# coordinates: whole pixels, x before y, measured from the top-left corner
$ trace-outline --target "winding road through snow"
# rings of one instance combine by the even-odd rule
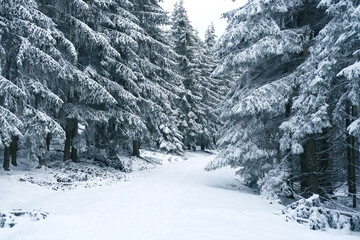
[[[234,170],[224,169],[213,172],[204,172],[203,167],[215,156],[203,153],[188,153],[188,160],[176,162],[167,162],[155,169],[129,174],[129,181],[119,183],[112,186],[87,189],[78,189],[66,192],[56,192],[34,185],[17,182],[7,191],[5,185],[0,183],[1,196],[0,202],[5,209],[21,208],[26,209],[41,209],[51,213],[47,219],[39,222],[28,222],[16,225],[17,227],[0,229],[0,240],[6,240],[94,240],[225,240],[238,239],[251,240],[265,239],[270,240],[305,240],[359,239],[359,235],[351,235],[338,231],[323,232],[309,230],[303,226],[292,222],[287,222],[280,216],[276,214],[280,206],[274,206],[244,188],[234,179]]]

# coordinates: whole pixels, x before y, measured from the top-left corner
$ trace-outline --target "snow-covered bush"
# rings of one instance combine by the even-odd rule
[[[299,223],[307,225],[310,229],[315,230],[324,230],[327,228],[339,229],[343,229],[347,231],[360,231],[360,214],[345,212],[338,211],[326,208],[324,204],[321,203],[319,195],[314,194],[313,196],[307,199],[302,199],[288,206],[282,213],[287,220],[291,220],[296,221]]]
[[[39,221],[44,219],[48,217],[49,213],[42,211],[39,210],[25,211],[21,209],[13,209],[15,210],[4,212],[0,212],[0,228],[4,228],[9,227],[11,228],[18,224],[20,218],[29,218],[33,221]]]
[[[281,203],[280,197],[287,197],[292,195],[292,193],[286,181],[289,177],[289,173],[288,173],[277,168],[277,169],[270,170],[268,173],[266,173],[264,177],[259,180],[257,184],[260,188],[260,192],[263,197],[267,199],[277,201]]]
[[[62,162],[64,161],[56,161],[54,162],[49,162],[48,166],[42,169],[39,169],[34,172],[30,172],[18,177],[18,180],[22,182],[29,182],[37,185],[46,187],[56,191],[60,190],[65,191],[75,189],[79,187],[88,188],[99,186],[109,185],[123,180],[127,177],[123,173],[110,167],[101,166],[97,166],[92,162],[82,162],[77,164],[70,161]]]

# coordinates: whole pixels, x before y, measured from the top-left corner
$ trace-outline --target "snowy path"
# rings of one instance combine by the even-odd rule
[[[11,182],[13,188],[8,188],[4,183],[0,183],[0,197],[1,209],[9,210],[14,208],[33,209],[40,209],[52,213],[47,219],[39,222],[29,222],[17,225],[13,228],[0,229],[0,240],[6,240],[46,240],[108,240],[112,239],[121,240],[216,240],[247,239],[286,240],[305,240],[359,239],[359,235],[347,235],[339,231],[323,232],[309,230],[298,224],[285,222],[282,217],[275,214],[276,206],[270,205],[259,197],[246,191],[239,191],[229,185],[238,183],[234,180],[234,170],[223,170],[209,173],[203,171],[203,167],[213,156],[201,153],[191,153],[188,160],[174,163],[167,163],[150,171],[134,173],[130,175],[130,181],[120,183],[110,187],[101,187],[89,189],[79,189],[66,192],[55,192],[38,186],[16,182]]]

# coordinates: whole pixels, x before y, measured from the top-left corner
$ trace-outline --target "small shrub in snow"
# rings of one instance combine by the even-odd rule
[[[101,167],[88,163],[74,163],[70,161],[65,162],[56,162],[49,164],[48,168],[39,170],[34,172],[27,173],[24,175],[19,177],[19,181],[28,182],[53,189],[54,190],[70,190],[78,187],[82,187],[86,188],[98,186],[106,185],[118,182],[124,180],[125,174],[119,171],[112,168],[106,167]]]
[[[15,210],[4,212],[0,212],[0,228],[4,228],[8,227],[12,228],[13,227],[18,223],[19,218],[29,218],[34,221],[39,221],[45,219],[49,214],[49,213],[37,210],[30,211],[26,211],[19,209],[15,209]]]
[[[274,169],[266,173],[264,177],[259,180],[258,183],[260,190],[261,195],[267,199],[275,201],[281,202],[280,198],[283,197],[288,197],[292,195],[292,193],[287,183],[286,184],[286,179],[288,179],[289,175],[288,173],[279,169]]]
[[[355,213],[345,212],[338,211],[326,208],[320,201],[319,195],[314,195],[307,199],[302,199],[288,206],[286,210],[283,210],[282,214],[284,215],[287,220],[293,220],[299,223],[307,225],[310,229],[317,230],[324,230],[327,228],[339,229],[343,229],[349,231],[360,231],[360,215]]]

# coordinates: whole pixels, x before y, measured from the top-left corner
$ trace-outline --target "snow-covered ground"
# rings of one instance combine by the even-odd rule
[[[186,161],[166,161],[155,169],[135,172],[127,175],[127,181],[118,182],[108,186],[99,186],[91,188],[78,188],[68,191],[54,191],[48,188],[25,182],[19,181],[4,174],[0,174],[0,211],[10,211],[14,209],[37,210],[49,213],[46,219],[39,221],[34,221],[29,218],[19,218],[15,227],[0,228],[0,240],[6,240],[46,240],[93,240],[133,240],[213,240],[249,239],[256,240],[260,239],[273,240],[305,240],[359,239],[360,235],[356,233],[351,234],[336,230],[323,232],[310,230],[303,226],[294,222],[286,222],[283,217],[277,214],[280,206],[270,204],[239,184],[234,177],[234,170],[228,169],[212,172],[206,172],[202,169],[215,156],[204,153],[188,153]]]

